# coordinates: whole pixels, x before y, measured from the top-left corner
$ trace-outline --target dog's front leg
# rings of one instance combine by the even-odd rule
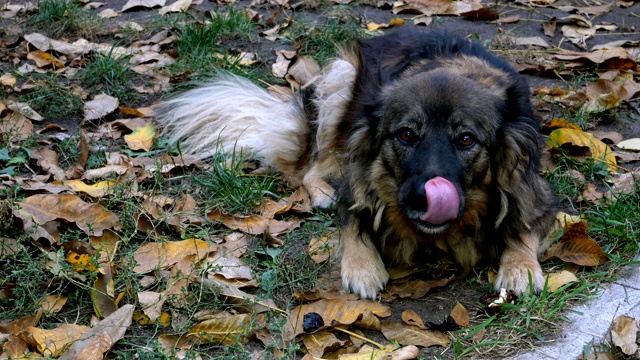
[[[345,289],[359,295],[363,298],[375,299],[380,291],[384,289],[389,277],[379,253],[372,241],[370,233],[360,230],[359,220],[352,216],[343,233],[341,239],[342,252],[341,265],[341,274],[343,285]]]
[[[513,290],[519,295],[525,293],[529,288],[529,273],[533,284],[533,289],[535,293],[539,293],[544,287],[545,279],[541,268],[537,258],[537,254],[540,241],[539,235],[531,234],[522,235],[522,240],[507,239],[506,243],[506,247],[501,256],[497,278],[495,284],[495,290],[498,291],[502,288],[509,290]]]

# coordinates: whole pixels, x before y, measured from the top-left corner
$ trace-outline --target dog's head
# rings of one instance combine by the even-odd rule
[[[432,70],[412,73],[382,87],[379,106],[370,130],[374,140],[371,149],[376,154],[371,167],[371,183],[381,204],[395,204],[422,232],[436,234],[445,230],[449,225],[462,217],[469,207],[485,206],[490,187],[500,189],[494,193],[499,198],[487,200],[497,203],[500,213],[507,212],[507,203],[501,190],[508,191],[512,181],[520,181],[520,176],[527,168],[536,148],[536,131],[530,124],[529,102],[519,100],[528,93],[507,74],[499,71],[481,76],[441,67]],[[479,192],[484,199],[478,201]]]

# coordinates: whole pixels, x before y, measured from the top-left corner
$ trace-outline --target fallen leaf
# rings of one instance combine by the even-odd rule
[[[25,117],[31,120],[36,121],[41,121],[45,119],[27,104],[20,102],[13,101],[9,100],[5,100],[4,105],[9,109],[21,114]]]
[[[238,314],[204,321],[192,327],[186,334],[186,336],[196,338],[203,344],[210,343],[229,346],[233,345],[246,343],[254,331],[255,323],[257,319],[256,315],[248,314]]]
[[[288,75],[292,76],[299,85],[303,86],[309,83],[314,77],[320,73],[321,68],[318,62],[313,58],[309,56],[299,56],[295,61],[288,69]]]
[[[102,94],[96,95],[93,100],[89,101],[84,104],[84,120],[86,121],[100,119],[116,110],[119,104],[119,100],[103,93]]]
[[[61,355],[57,360],[70,360],[79,359],[96,360],[103,359],[105,353],[116,343],[121,340],[131,324],[132,317],[135,306],[127,304],[99,322],[86,332]]]
[[[284,332],[285,340],[289,341],[293,339],[298,335],[303,333],[303,319],[306,314],[311,313],[316,313],[320,315],[324,321],[324,324],[331,325],[338,324],[349,325],[355,322],[361,315],[364,311],[370,311],[375,315],[379,317],[387,317],[391,315],[391,311],[390,307],[375,301],[366,300],[348,301],[340,299],[335,299],[331,300],[320,300],[314,303],[301,305],[292,310],[286,323]]]
[[[469,325],[469,315],[467,309],[460,303],[458,301],[452,310],[450,315],[458,326],[463,327],[465,327]]]
[[[138,7],[152,8],[158,6],[164,6],[166,2],[166,0],[130,0],[122,7],[121,11],[123,12],[129,10],[133,8]]]
[[[153,144],[153,140],[156,134],[155,128],[153,124],[150,123],[144,126],[134,129],[132,133],[124,136],[124,140],[131,150],[139,150],[150,151]]]
[[[422,329],[428,329],[421,317],[414,311],[410,309],[406,309],[408,310],[403,311],[401,315],[401,317],[404,323],[408,325],[415,326],[416,326]]]
[[[434,280],[413,280],[399,283],[393,282],[389,284],[384,292],[392,296],[397,296],[401,298],[406,298],[417,299],[426,295],[431,289],[445,286],[455,279],[454,275],[449,276],[451,277]]]
[[[391,322],[383,322],[381,331],[386,338],[392,341],[395,341],[402,345],[412,345],[426,347],[437,345],[438,346],[447,346],[450,342],[449,337],[439,331],[425,330],[420,329],[414,326],[410,326],[399,323]]]
[[[337,359],[344,360],[382,360],[387,358],[396,348],[396,346],[392,344],[388,344],[382,349],[372,347],[368,345],[365,345],[360,348],[357,353],[340,355]]]
[[[548,145],[552,147],[561,147],[566,144],[581,147],[585,147],[589,149],[592,158],[607,165],[610,172],[616,172],[617,167],[615,155],[609,147],[600,140],[593,136],[580,130],[565,128],[560,128],[551,132],[547,141]]]
[[[321,331],[310,335],[304,338],[303,342],[308,352],[312,355],[318,358],[323,357],[326,352],[337,350],[345,345],[346,341],[340,340],[332,333],[328,331]]]
[[[389,23],[378,24],[378,23],[373,22],[369,22],[367,25],[367,30],[369,31],[373,31],[381,29],[404,25],[404,20],[400,18],[392,18]]]
[[[191,5],[192,1],[190,0],[178,0],[173,3],[169,5],[165,6],[164,6],[159,10],[159,14],[162,15],[169,13],[179,12],[183,12],[187,10]]]
[[[540,262],[544,262],[553,258],[558,258],[564,261],[573,263],[577,265],[586,266],[595,266],[600,265],[608,261],[608,258],[600,246],[588,236],[588,226],[584,220],[577,223],[569,225],[565,230],[560,243],[546,250]]]
[[[63,324],[56,328],[52,329],[42,329],[34,327],[29,327],[27,330],[29,334],[33,339],[39,352],[48,357],[58,357],[67,347],[78,339],[89,330],[89,327],[85,326],[70,324]]]
[[[225,298],[228,303],[233,304],[236,308],[255,313],[266,312],[264,311],[274,310],[282,313],[283,311],[278,308],[272,299],[267,299],[261,300],[256,296],[243,291],[219,279],[213,278],[199,278],[196,280],[200,282],[205,286],[212,287],[219,295]]]
[[[203,259],[212,251],[217,250],[216,246],[203,240],[195,239],[188,239],[188,240],[165,242],[167,243],[147,243],[136,250],[134,254],[134,258],[136,265],[132,270],[136,273],[145,273],[157,269],[165,268],[175,264],[184,258],[195,255],[197,260]]]
[[[637,320],[635,318],[624,315],[618,317],[612,322],[611,333],[612,341],[614,345],[620,348],[623,353],[630,356],[634,355],[638,351],[637,336],[639,329]]]
[[[29,214],[38,225],[43,225],[48,222],[58,219],[62,219],[74,223],[87,234],[91,236],[101,236],[105,229],[113,229],[118,230],[123,226],[116,215],[99,204],[87,203],[75,195],[67,194],[38,194],[27,197],[19,203],[20,210]]]
[[[564,285],[579,281],[575,274],[566,270],[562,270],[551,273],[547,275],[547,288],[549,292],[554,292]]]
[[[66,303],[68,299],[66,296],[58,295],[49,295],[40,301],[39,305],[40,309],[47,313],[55,313],[59,312]]]
[[[87,184],[81,180],[66,180],[58,183],[67,186],[76,192],[82,192],[87,194],[92,197],[97,198],[102,197],[113,192],[113,189],[117,182],[113,180],[109,180],[101,181],[91,185]]]
[[[627,150],[640,151],[640,138],[631,138],[617,143],[616,146],[622,149]]]

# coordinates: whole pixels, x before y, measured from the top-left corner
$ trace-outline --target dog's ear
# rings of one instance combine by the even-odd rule
[[[505,107],[502,113],[502,123],[496,134],[496,145],[494,155],[494,174],[501,198],[501,208],[496,225],[497,227],[509,210],[509,201],[519,201],[534,198],[539,184],[539,139],[538,129],[540,124],[535,115],[529,99],[529,93],[528,86],[525,81],[518,77],[513,85],[505,91],[506,101]],[[527,207],[533,204],[517,204]]]

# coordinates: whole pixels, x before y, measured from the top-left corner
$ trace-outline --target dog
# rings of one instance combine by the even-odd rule
[[[358,41],[347,47],[295,96],[285,99],[273,95],[245,78],[227,74],[161,104],[156,110],[157,120],[170,140],[180,143],[182,151],[205,158],[217,151],[231,152],[238,149],[279,172],[293,186],[305,186],[315,207],[325,208],[336,205],[343,220],[339,253],[343,287],[365,298],[375,298],[390,279],[386,267],[421,264],[432,256],[431,248],[448,253],[465,272],[485,262],[497,267],[496,290],[509,289],[521,294],[529,290],[540,292],[546,282],[537,257],[540,242],[554,222],[555,201],[548,182],[539,175],[539,123],[531,106],[528,84],[506,61],[493,55],[479,44],[448,34],[405,29]]]

